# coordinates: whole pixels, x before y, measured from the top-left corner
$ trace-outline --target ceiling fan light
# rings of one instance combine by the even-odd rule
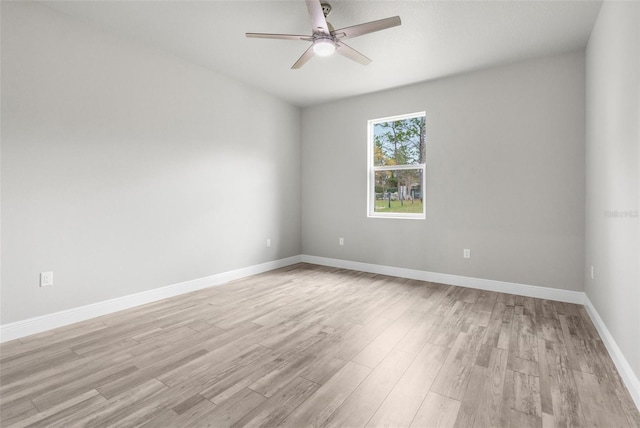
[[[316,56],[328,56],[332,55],[335,51],[335,45],[332,40],[328,39],[319,39],[314,42],[313,46],[313,50]]]

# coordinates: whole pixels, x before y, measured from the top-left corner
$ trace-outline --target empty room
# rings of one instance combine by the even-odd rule
[[[0,6],[0,251],[0,427],[76,427],[640,427],[640,1],[221,0],[1,1]]]

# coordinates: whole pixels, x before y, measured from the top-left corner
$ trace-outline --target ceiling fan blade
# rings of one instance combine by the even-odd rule
[[[336,42],[337,47],[336,52],[341,55],[346,57],[363,65],[368,65],[372,60],[361,53],[342,42]]]
[[[344,39],[352,38],[366,34],[390,28],[401,25],[401,20],[399,16],[392,17],[361,24],[332,31],[331,35]]]
[[[295,40],[299,40],[312,41],[313,39],[312,37],[305,35],[280,34],[261,33],[246,33],[246,37],[251,38],[261,38],[274,39]]]
[[[328,35],[330,34],[330,32],[324,15],[321,4],[319,0],[306,0],[308,11],[312,23],[313,33],[321,32]]]
[[[312,44],[302,55],[291,68],[292,69],[299,69],[315,55]]]

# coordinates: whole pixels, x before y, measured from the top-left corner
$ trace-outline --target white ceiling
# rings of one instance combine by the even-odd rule
[[[396,15],[402,18],[401,26],[351,39],[347,43],[374,60],[366,67],[338,55],[327,58],[314,58],[299,70],[290,70],[291,66],[308,46],[308,42],[246,38],[244,32],[261,32],[311,34],[310,22],[304,0],[212,1],[115,1],[86,0],[82,1],[46,1],[46,5],[86,21],[92,22],[124,36],[133,38],[220,73],[237,79],[303,107],[350,96],[386,89],[528,58],[571,51],[585,47],[602,1],[513,1],[417,1],[329,0],[333,9],[328,21],[339,28]]]

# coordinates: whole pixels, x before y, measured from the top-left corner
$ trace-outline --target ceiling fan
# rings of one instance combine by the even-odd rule
[[[320,56],[329,56],[335,52],[366,66],[372,60],[344,43],[344,40],[401,25],[401,20],[399,16],[382,19],[336,30],[325,20],[331,11],[330,3],[322,3],[318,0],[305,0],[312,24],[312,35],[273,34],[267,33],[245,33],[248,38],[260,38],[309,41],[313,43],[293,65],[291,69],[299,69],[315,55]]]

